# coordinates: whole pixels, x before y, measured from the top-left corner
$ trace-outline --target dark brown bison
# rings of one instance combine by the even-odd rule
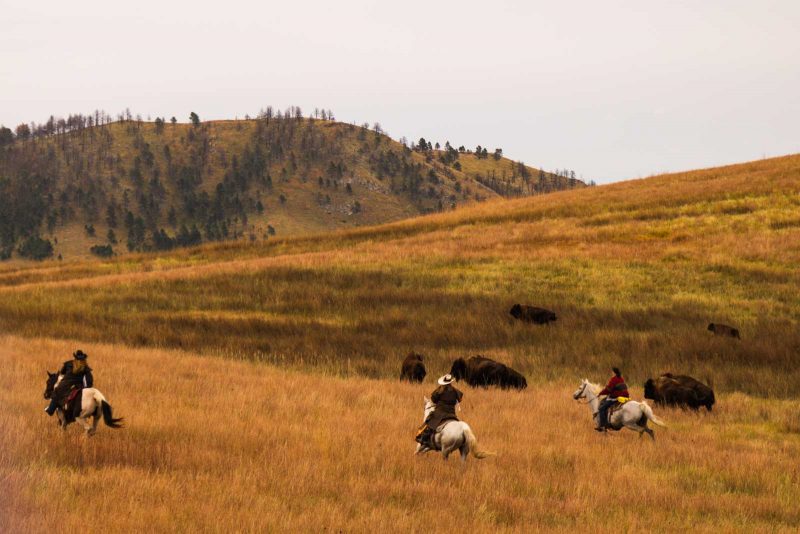
[[[670,373],[666,373],[655,379],[648,379],[644,385],[644,397],[653,400],[658,403],[685,406],[696,410],[702,405],[710,412],[716,400],[712,388],[689,376],[683,375],[674,375]]]
[[[407,355],[402,364],[400,378],[402,380],[407,380],[413,382],[422,382],[427,373],[423,361],[423,356],[412,351]]]
[[[458,380],[464,380],[472,387],[496,385],[504,389],[512,388],[523,389],[527,387],[526,379],[518,372],[503,364],[482,356],[475,356],[465,361],[462,357],[455,360],[451,368],[450,374]]]
[[[552,311],[543,308],[526,305],[514,304],[509,312],[515,319],[527,322],[531,322],[537,324],[545,324],[549,322],[558,320],[556,314]]]
[[[708,330],[719,336],[731,337],[735,338],[740,339],[739,329],[727,325],[721,324],[710,323],[708,326]]]

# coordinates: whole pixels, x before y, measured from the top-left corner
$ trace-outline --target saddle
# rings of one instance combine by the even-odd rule
[[[612,414],[618,411],[622,408],[624,404],[631,400],[629,397],[616,397],[617,402],[611,405],[608,410],[607,415],[609,422]]]

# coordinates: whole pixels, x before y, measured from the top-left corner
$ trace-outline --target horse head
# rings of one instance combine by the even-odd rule
[[[56,384],[58,379],[58,373],[50,373],[48,370],[47,373],[48,377],[46,383],[46,388],[44,392],[44,399],[49,400],[51,397]]]
[[[576,400],[578,400],[585,397],[587,387],[589,387],[589,383],[587,379],[583,378],[577,390],[574,392],[573,397]]]

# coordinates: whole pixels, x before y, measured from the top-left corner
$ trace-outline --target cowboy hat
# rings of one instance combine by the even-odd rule
[[[448,373],[439,378],[437,382],[438,382],[439,385],[446,385],[451,384],[454,380],[454,379],[452,375]]]
[[[87,358],[87,354],[85,354],[82,350],[78,349],[77,351],[73,353],[73,357],[77,360],[84,360]]]

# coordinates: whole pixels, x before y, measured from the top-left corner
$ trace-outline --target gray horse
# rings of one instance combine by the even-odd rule
[[[653,414],[652,409],[646,403],[629,400],[618,410],[613,413],[609,419],[612,429],[619,430],[624,427],[638,432],[640,436],[646,432],[654,441],[654,432],[647,427],[647,422],[651,421],[657,425],[665,427],[665,423]],[[590,382],[586,379],[582,379],[581,383],[573,395],[574,400],[585,399],[591,410],[596,424],[598,415],[600,401],[598,394],[600,386]]]
[[[451,420],[445,422],[437,428],[434,437],[434,443],[441,450],[444,460],[447,460],[449,455],[454,451],[458,449],[460,452],[462,461],[465,463],[470,451],[476,459],[481,459],[494,454],[489,452],[479,450],[477,440],[468,424],[462,421]],[[424,421],[435,410],[435,404],[429,398],[425,397],[424,412]],[[416,454],[428,452],[431,448],[418,444]]]

